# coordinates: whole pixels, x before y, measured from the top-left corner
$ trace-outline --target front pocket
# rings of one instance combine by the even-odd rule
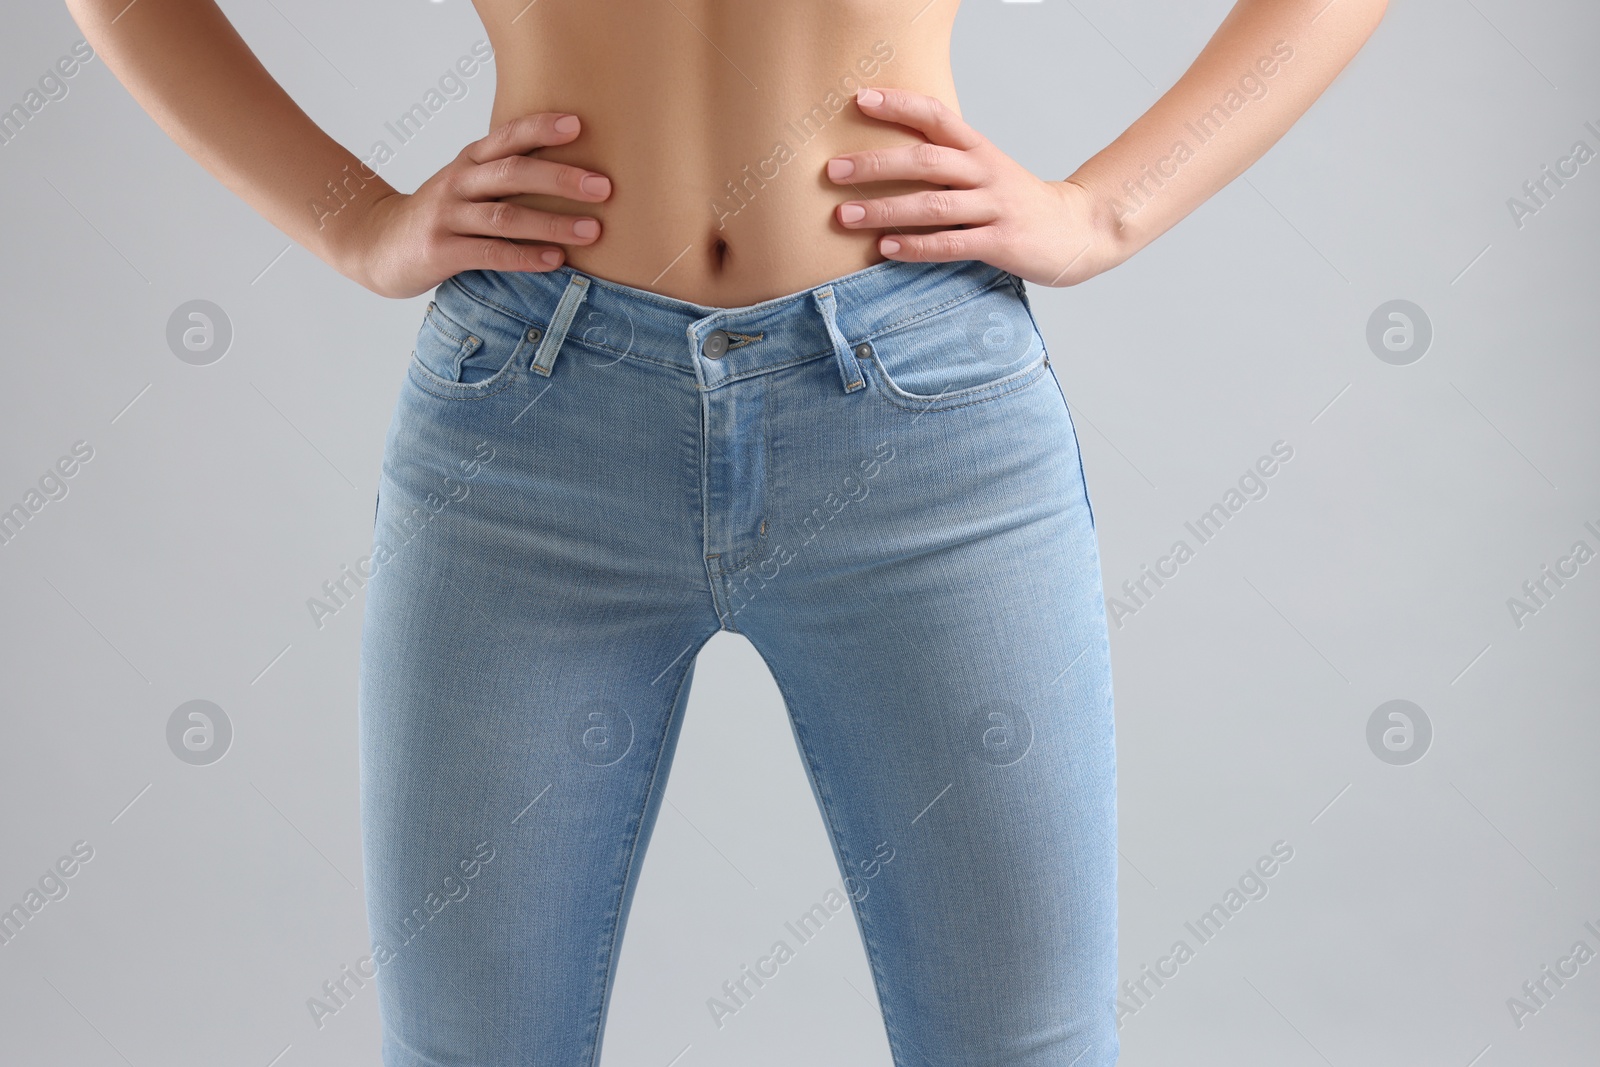
[[[958,407],[1002,396],[1036,382],[1046,371],[1048,353],[1025,303],[1007,274],[996,283],[959,303],[874,336],[863,361],[885,402],[923,412]]]
[[[483,308],[453,285],[449,280],[440,287],[435,300],[430,302],[415,341],[410,368],[411,380],[426,392],[449,399],[471,399],[492,395],[514,382],[519,356],[529,342],[529,334],[511,318]]]

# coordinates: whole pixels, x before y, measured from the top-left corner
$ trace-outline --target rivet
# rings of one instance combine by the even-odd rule
[[[855,347],[854,353],[859,358],[870,358],[873,354],[873,349],[871,343],[863,342]]]
[[[527,332],[527,339],[531,342],[538,342],[542,336],[542,331],[536,327],[532,327]]]

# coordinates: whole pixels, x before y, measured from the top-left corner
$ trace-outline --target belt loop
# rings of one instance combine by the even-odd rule
[[[838,361],[845,390],[850,393],[865,386],[862,371],[851,347],[840,331],[837,322],[837,309],[836,298],[831,285],[812,291],[813,298],[823,318]]]
[[[579,306],[586,297],[589,280],[586,276],[574,272],[556,307],[548,327],[541,338],[530,369],[546,377],[550,376],[556,356],[564,342]]]

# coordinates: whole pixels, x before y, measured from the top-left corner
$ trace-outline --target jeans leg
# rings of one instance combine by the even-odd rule
[[[678,369],[567,350],[547,378],[520,366],[476,395],[416,373],[403,386],[385,451],[372,579],[367,583],[360,694],[361,801],[371,959],[357,968],[376,982],[385,1066],[592,1067],[598,1060],[611,986],[631,898],[666,782],[699,647],[717,630],[698,535],[698,399],[693,376]],[[448,309],[494,363],[503,350],[526,353],[525,335],[458,303]]]
[[[783,566],[749,583],[739,625],[768,662],[781,689],[861,927],[897,1067],[1109,1067],[1116,1062],[1116,786],[1111,674],[1097,547],[1068,412],[1049,373],[1023,388],[976,403],[922,412],[831,389],[803,367],[774,382],[773,453],[786,459],[772,474],[782,496],[773,536],[784,543]],[[804,520],[830,492],[840,501],[809,527]]]

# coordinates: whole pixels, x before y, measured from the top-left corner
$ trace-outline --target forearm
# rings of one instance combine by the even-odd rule
[[[67,0],[67,6],[87,39],[135,99],[180,147],[281,231],[338,270],[352,276],[365,208],[396,191],[323,131],[295,103],[258,60],[212,0],[140,0],[130,7],[128,0]]]
[[[1152,107],[1111,144],[1086,162],[1067,181],[1088,190],[1103,270],[1129,258],[1243,172],[1271,147],[1324,91],[1372,33],[1387,6],[1383,0],[1239,0],[1190,68]]]

